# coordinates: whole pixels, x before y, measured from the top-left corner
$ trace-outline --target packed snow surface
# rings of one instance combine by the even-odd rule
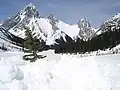
[[[54,54],[53,51],[49,50],[50,51],[45,51],[41,53],[48,56],[44,59],[40,59],[33,63],[28,62],[30,61],[25,62],[22,58],[23,54],[22,52],[1,52],[0,55],[0,90],[120,90],[120,54],[111,55],[95,56],[84,57],[80,57],[80,55],[67,55],[63,54],[63,55],[58,54]]]

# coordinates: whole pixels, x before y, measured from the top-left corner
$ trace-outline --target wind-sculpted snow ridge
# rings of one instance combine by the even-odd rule
[[[40,59],[33,63],[27,62],[29,61],[26,62],[22,59],[23,53],[19,52],[11,52],[1,53],[0,56],[1,57],[0,62],[0,90],[120,90],[120,80],[119,75],[120,77],[120,59],[119,61],[120,56],[119,54],[117,55],[101,56],[81,57],[78,55],[68,55],[64,54],[62,55],[52,53],[55,51],[45,51],[40,54],[43,54],[48,56],[44,59]]]

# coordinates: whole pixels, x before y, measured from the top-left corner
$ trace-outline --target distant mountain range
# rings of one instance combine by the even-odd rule
[[[50,14],[49,13],[48,17],[44,17],[40,15],[36,7],[31,3],[30,3],[22,10],[16,14],[10,17],[6,20],[4,20],[4,22],[0,24],[1,35],[0,37],[1,41],[3,40],[5,44],[9,42],[9,43],[13,42],[12,43],[13,46],[16,42],[19,46],[23,45],[21,44],[24,40],[25,36],[25,31],[24,26],[28,26],[32,31],[33,26],[34,28],[33,32],[31,33],[39,39],[41,38],[45,43],[46,41],[46,45],[52,46],[58,44],[59,40],[64,40],[64,42],[68,42],[68,39],[75,42],[78,39],[82,39],[85,41],[94,37],[98,35],[107,31],[109,27],[113,29],[116,28],[120,28],[120,13],[119,13],[103,23],[100,27],[99,29],[94,29],[86,18],[84,18],[78,21],[78,23],[74,25],[70,25],[65,23],[64,22],[57,19],[54,15]],[[19,38],[19,42],[18,40]]]

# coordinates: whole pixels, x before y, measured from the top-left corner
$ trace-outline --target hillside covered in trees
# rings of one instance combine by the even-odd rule
[[[56,44],[55,49],[55,53],[84,53],[94,51],[100,50],[104,50],[109,48],[110,49],[114,47],[119,44],[120,44],[120,29],[118,28],[114,28],[113,30],[110,26],[108,30],[107,28],[107,31],[102,33],[101,34],[96,36],[91,39],[89,39],[85,41],[82,39],[77,38],[76,41],[68,40],[70,42],[64,42],[64,41],[61,37],[61,41],[59,41],[55,40],[60,44]]]

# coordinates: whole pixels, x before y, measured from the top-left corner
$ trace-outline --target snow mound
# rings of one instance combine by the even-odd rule
[[[28,86],[21,81],[15,80],[13,81],[9,84],[5,85],[8,87],[10,88],[7,90],[27,90]]]
[[[10,82],[14,79],[20,80],[23,79],[24,76],[21,70],[11,63],[10,61],[6,60],[3,59],[3,57],[0,61],[0,83],[6,83]]]
[[[79,55],[75,55],[63,54],[64,55],[58,54],[54,54],[52,50],[48,50],[50,51],[45,51],[40,53],[40,54],[47,55],[47,57],[43,59],[39,59],[35,62],[32,63],[23,61],[24,64],[22,64],[22,62],[20,58],[17,58],[23,56],[23,54],[17,53],[18,52],[14,53],[10,52],[5,55],[4,54],[0,54],[0,57],[4,58],[0,60],[0,90],[120,90],[120,59],[119,61],[120,56],[119,54],[113,55],[96,56],[84,57],[80,57]],[[17,61],[21,64],[16,63]]]
[[[99,90],[97,89],[104,90],[108,90],[109,87],[107,87],[108,85],[108,80],[101,74],[100,69],[98,66],[98,65],[95,59],[93,58],[95,57],[91,57],[90,60],[83,58],[79,59],[79,58],[73,56],[63,55],[61,61],[55,66],[56,68],[51,72],[53,76],[53,79],[49,80],[51,81],[51,87],[53,87],[57,89],[58,90]],[[57,85],[54,84],[56,83]]]

